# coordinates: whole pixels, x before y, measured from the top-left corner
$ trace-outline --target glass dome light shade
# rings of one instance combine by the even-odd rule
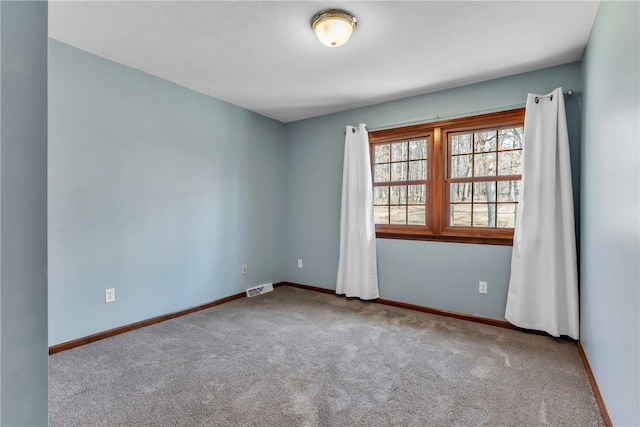
[[[346,43],[349,39],[357,24],[356,18],[348,12],[340,10],[326,10],[315,15],[312,20],[312,28],[318,38],[323,45],[330,47],[338,47]]]

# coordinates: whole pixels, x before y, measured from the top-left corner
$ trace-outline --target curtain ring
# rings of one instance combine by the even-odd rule
[[[536,104],[540,103],[539,102],[539,97],[535,97],[534,99]]]

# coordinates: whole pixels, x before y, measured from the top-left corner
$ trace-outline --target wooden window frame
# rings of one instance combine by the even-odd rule
[[[404,140],[427,139],[426,212],[426,225],[402,225],[376,224],[376,237],[381,238],[402,239],[502,245],[513,245],[513,228],[454,227],[446,225],[449,214],[449,183],[461,180],[471,182],[521,180],[521,175],[497,175],[485,178],[448,178],[448,170],[451,155],[448,145],[449,134],[463,132],[475,132],[487,129],[498,129],[508,127],[524,127],[525,108],[507,111],[441,121],[390,129],[369,132],[372,170],[374,163],[374,146],[383,143],[399,142]]]

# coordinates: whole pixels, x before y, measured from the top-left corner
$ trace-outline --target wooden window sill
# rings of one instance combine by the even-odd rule
[[[479,232],[472,234],[458,230],[448,230],[438,234],[434,234],[430,231],[400,229],[396,230],[376,230],[376,238],[407,240],[435,241],[459,243],[480,244],[511,246],[513,245],[513,232],[495,234],[491,235],[485,233]]]

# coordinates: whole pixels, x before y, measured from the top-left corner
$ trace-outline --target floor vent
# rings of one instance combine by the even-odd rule
[[[266,284],[265,284],[246,289],[246,296],[248,297],[252,297],[260,295],[269,292],[273,291],[273,287],[272,283],[268,283]]]

